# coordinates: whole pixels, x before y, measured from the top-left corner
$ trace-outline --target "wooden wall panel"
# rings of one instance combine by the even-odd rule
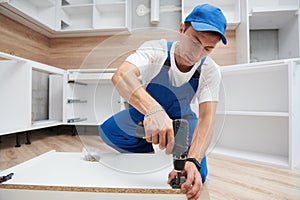
[[[178,33],[174,31],[157,32],[151,31],[141,31],[139,32],[135,32],[129,35],[119,35],[103,37],[63,38],[51,39],[50,46],[51,57],[50,64],[59,67],[66,69],[86,68],[117,68],[127,56],[139,47],[143,42],[148,40],[165,38],[169,40],[178,40]],[[236,60],[235,41],[235,31],[229,31],[226,33],[228,44],[224,45],[220,42],[210,56],[220,65],[226,65],[235,64]]]
[[[135,50],[141,44],[147,40],[165,38],[171,40],[178,40],[178,32],[174,31],[169,31],[159,32],[151,30],[136,31],[129,35],[102,36],[86,37],[60,38],[49,38],[38,33],[25,26],[6,17],[0,14],[0,51],[12,52],[18,56],[58,67],[65,69],[92,68],[117,68],[127,56]],[[228,65],[236,63],[236,54],[235,31],[230,30],[226,34],[229,43],[225,46],[220,42],[217,47],[210,56],[220,65]]]
[[[65,69],[77,69],[81,66],[85,59],[88,55],[96,46],[107,38],[107,37],[100,36],[98,37],[87,37],[65,38],[52,38],[50,42],[50,51],[49,49],[50,58],[49,63],[54,66]]]
[[[35,31],[1,14],[0,15],[0,51],[8,52],[17,56],[25,58],[44,63],[47,63],[48,58],[48,54],[50,39]]]
[[[150,31],[144,32],[140,31],[127,35],[123,34],[111,36],[103,37],[89,37],[67,38],[56,38],[51,39],[50,46],[50,52],[52,59],[51,64],[65,69],[78,68],[114,68],[118,67],[127,56],[135,50],[145,41],[153,39],[159,39],[163,37],[170,39],[174,39],[178,33],[173,32],[172,34],[164,32],[158,32]]]

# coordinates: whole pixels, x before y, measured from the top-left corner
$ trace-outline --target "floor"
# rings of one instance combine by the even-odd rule
[[[279,168],[267,166],[211,154],[208,154],[208,161],[209,174],[207,184],[209,195],[211,200],[220,199],[237,199],[239,200],[256,199],[300,200],[300,165],[293,169]],[[53,149],[60,152],[81,152],[83,147],[79,135],[72,136],[72,129],[69,127],[59,127],[61,128],[44,129],[31,132],[31,145],[25,145],[25,133],[21,134],[21,147],[15,148],[15,135],[2,136],[0,146],[0,170],[6,169],[39,155],[47,152]]]

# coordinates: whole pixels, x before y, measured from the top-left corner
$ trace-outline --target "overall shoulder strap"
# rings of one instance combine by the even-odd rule
[[[165,61],[164,66],[167,66],[169,69],[171,65],[170,62],[170,52],[173,42],[169,41],[168,40],[167,45],[168,52],[167,59]]]
[[[191,78],[195,78],[199,79],[201,72],[201,68],[206,59],[206,57],[202,58],[202,59],[197,69]]]

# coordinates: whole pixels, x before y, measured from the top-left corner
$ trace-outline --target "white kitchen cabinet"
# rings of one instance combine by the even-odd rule
[[[253,0],[249,0],[249,5],[248,9],[249,17],[250,41],[250,62],[281,59],[292,58],[300,57],[299,46],[299,14],[298,16],[299,8],[299,0],[282,1],[270,1],[272,0],[267,1],[263,4],[259,1]],[[272,31],[276,33],[272,38]],[[260,31],[264,29],[265,33]],[[270,55],[270,52],[274,54]]]
[[[92,29],[93,9],[93,5],[91,4],[76,5],[78,4],[74,5],[65,5],[61,6],[61,9],[59,9],[61,14],[60,19],[61,25],[59,30],[90,30]]]
[[[31,0],[27,1],[19,0],[0,0],[0,12],[25,25],[47,36],[52,37],[80,36],[85,35],[91,36],[94,35],[101,35],[112,34],[124,31],[127,32],[130,28],[127,11],[129,8],[128,1],[124,0],[116,0],[112,1],[106,0],[42,0],[44,1],[36,0]]]
[[[92,125],[97,126],[113,114],[121,110],[123,103],[118,93],[115,89],[111,81],[111,78],[116,69],[80,69],[78,70],[68,70],[67,98],[66,109],[67,116],[65,121],[70,124],[85,125]]]
[[[0,53],[0,57],[5,59],[0,61],[0,76],[1,78],[0,91],[2,95],[0,105],[1,112],[0,117],[1,122],[0,135],[26,131],[47,127],[61,125],[65,124],[70,125],[88,125],[97,126],[113,114],[124,108],[124,103],[110,80],[115,69],[101,69],[65,70],[3,53]],[[42,72],[48,76],[49,82],[48,92],[42,98],[49,98],[48,104],[46,110],[49,110],[47,119],[39,120],[33,120],[33,110],[39,110],[32,107],[37,106],[34,102],[32,74],[35,71]]]
[[[126,2],[125,0],[121,1],[109,1],[97,0],[95,4],[93,15],[93,28],[98,29],[104,29],[117,28],[121,29],[128,26],[127,18]]]
[[[127,1],[123,0],[113,1],[95,0],[91,0],[75,1],[63,0],[60,10],[61,14],[60,18],[61,24],[60,31],[77,30],[95,30],[99,29],[103,30],[124,29],[124,31],[127,27]]]
[[[236,32],[237,55],[236,59],[238,64],[254,62],[276,60],[281,59],[296,58],[300,56],[300,52],[299,48],[300,44],[299,25],[300,22],[299,17],[299,0],[290,0],[286,1],[282,0],[274,1],[270,0],[266,1],[248,0],[247,3],[241,1],[241,15],[242,17],[240,25],[237,27]]]
[[[222,123],[221,135],[213,152],[220,154],[272,165],[288,167],[293,167],[300,163],[300,127],[299,123],[300,119],[300,59],[291,59],[287,60],[273,61],[229,66],[221,68],[224,91],[221,96],[220,102],[224,103],[225,107],[217,110],[217,122]]]
[[[56,30],[56,23],[57,5],[58,1],[54,0],[30,0],[26,1],[22,0],[1,0],[0,2],[2,6],[3,6],[8,10],[2,10],[4,13],[17,18],[16,20],[20,20],[28,25],[32,23],[34,23],[38,26],[40,26],[46,29]],[[25,17],[26,19],[23,18]]]
[[[66,80],[66,71],[58,68],[14,56],[0,52],[1,61],[0,59],[0,73],[1,79],[0,90],[1,94],[0,107],[1,112],[0,117],[1,124],[0,131],[0,135],[36,129],[46,127],[60,125],[63,121],[62,101],[64,88],[64,83]],[[49,103],[49,115],[48,119],[36,121],[32,120],[33,109],[32,100],[33,85],[32,84],[32,75],[34,71],[38,71],[43,72],[49,75],[49,92],[50,96]]]

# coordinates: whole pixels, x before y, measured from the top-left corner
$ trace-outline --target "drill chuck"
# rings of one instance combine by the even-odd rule
[[[181,171],[183,170],[185,166],[186,158],[181,158],[182,157],[178,158],[173,158],[173,162],[174,168],[176,171]]]

